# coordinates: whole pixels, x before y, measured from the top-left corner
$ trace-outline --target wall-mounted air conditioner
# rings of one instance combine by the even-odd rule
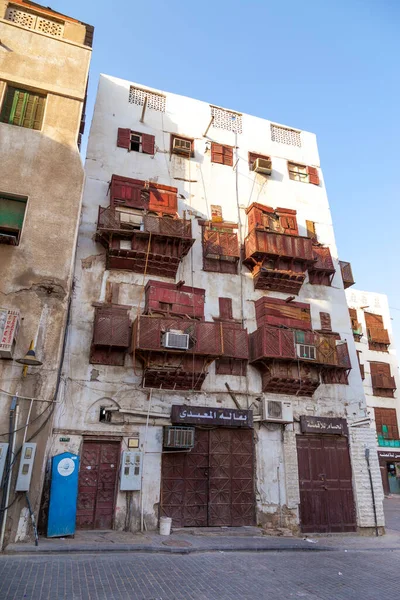
[[[122,227],[137,229],[141,228],[143,221],[143,215],[141,214],[130,212],[118,211],[119,213],[120,223]]]
[[[258,158],[254,161],[254,162],[252,166],[252,170],[257,173],[265,174],[266,175],[270,175],[272,172],[272,161],[268,159]]]
[[[308,360],[316,360],[316,347],[314,346],[309,345],[305,344],[296,344],[297,356],[300,358]]]
[[[189,335],[183,333],[165,332],[162,337],[162,343],[163,347],[172,349],[187,350],[189,347]]]
[[[280,423],[289,423],[293,422],[293,410],[291,402],[287,401],[282,401],[270,400],[263,396],[262,405],[262,421]]]
[[[173,153],[179,154],[183,154],[187,156],[190,156],[192,151],[192,144],[190,140],[175,137],[173,140]]]
[[[187,449],[194,447],[195,435],[195,431],[194,427],[168,426],[164,428],[164,448]]]
[[[5,308],[0,308],[0,358],[11,359],[13,356],[20,325],[20,312],[17,310],[13,310]]]

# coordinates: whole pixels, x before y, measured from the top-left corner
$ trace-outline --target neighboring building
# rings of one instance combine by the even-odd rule
[[[305,532],[350,531],[375,526],[364,447],[370,447],[379,527],[383,525],[382,494],[374,431],[365,424],[366,406],[336,249],[333,227],[314,134],[289,128],[192,99],[154,90],[103,74],[100,80],[88,147],[82,221],[78,241],[76,280],[64,373],[66,384],[63,405],[58,407],[49,456],[68,450],[81,456],[77,510],[77,528],[155,529],[160,516],[172,516],[174,526],[245,525],[282,526]]]
[[[29,520],[25,495],[15,493],[15,479],[19,464],[19,455],[24,435],[37,445],[29,493],[32,506],[37,516],[42,491],[46,443],[51,432],[54,407],[53,401],[58,390],[63,341],[73,275],[73,268],[84,175],[78,144],[83,128],[85,99],[91,53],[92,27],[32,2],[17,0],[11,2],[0,0],[0,334],[0,419],[1,443],[8,443],[9,415],[13,394],[19,395],[17,412],[13,411],[13,427],[16,431],[15,443],[16,461],[14,465],[9,499],[3,486],[3,497],[11,506],[7,513],[5,541],[24,537]],[[25,355],[33,339],[36,355],[44,366],[30,368],[23,378],[22,366],[12,360]],[[30,402],[29,398],[44,400]]]
[[[355,343],[361,371],[368,409],[368,413],[371,418],[371,427],[375,428],[378,436],[378,453],[384,490],[385,494],[393,493],[400,494],[400,438],[399,434],[400,422],[399,378],[398,365],[392,330],[390,313],[387,295],[361,291],[352,289],[346,292]]]

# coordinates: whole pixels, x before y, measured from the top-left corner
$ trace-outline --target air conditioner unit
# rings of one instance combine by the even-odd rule
[[[270,400],[263,396],[262,405],[262,421],[270,422],[283,423],[289,423],[293,422],[293,410],[291,402],[287,401],[280,401]]]
[[[5,308],[0,308],[0,358],[11,359],[13,356],[20,325],[20,314],[19,310],[13,310]]]
[[[259,173],[267,175],[271,175],[272,171],[272,161],[270,160],[261,158],[257,158],[254,162],[251,169],[257,173]]]
[[[297,356],[300,358],[310,360],[316,360],[316,347],[314,346],[309,345],[305,344],[296,344]]]
[[[192,144],[190,140],[187,140],[180,138],[175,137],[173,140],[173,152],[179,154],[183,154],[189,156],[191,155],[192,151]]]
[[[164,428],[164,448],[172,448],[188,449],[194,447],[195,435],[195,429],[192,427],[168,426]]]
[[[126,227],[133,228],[140,228],[142,224],[143,220],[143,214],[132,213],[128,212],[118,211],[119,213],[120,221],[121,225]]]
[[[167,332],[162,335],[162,343],[163,347],[167,348],[185,350],[189,348],[189,334]]]

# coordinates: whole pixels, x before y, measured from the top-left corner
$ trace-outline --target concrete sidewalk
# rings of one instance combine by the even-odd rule
[[[112,531],[78,531],[73,538],[40,538],[38,548],[32,543],[19,543],[9,544],[5,550],[6,554],[88,553],[123,552],[186,554],[202,552],[230,552],[245,551],[249,552],[310,551],[353,551],[400,550],[400,497],[385,498],[386,535],[378,537],[349,534],[314,535],[294,537],[284,531],[282,536],[268,535],[266,531],[256,527],[248,527],[228,528],[228,527],[181,529],[172,532],[171,536],[160,536],[157,532],[135,533]]]

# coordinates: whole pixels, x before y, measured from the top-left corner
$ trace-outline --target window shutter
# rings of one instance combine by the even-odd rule
[[[166,191],[162,191],[154,188],[150,188],[149,210],[159,212],[171,214],[175,214],[177,211],[177,194],[173,192]]]
[[[365,318],[365,320],[367,328],[376,328],[383,329],[384,327],[383,322],[383,318],[381,315],[371,314],[373,313],[364,312]]]
[[[130,146],[130,137],[131,131],[130,129],[118,128],[117,143],[117,147],[119,147],[124,148],[129,150]]]
[[[378,362],[374,362],[370,361],[370,367],[371,375],[382,375],[387,377],[391,377],[390,365],[387,363]]]
[[[94,331],[93,341],[94,345],[111,347],[128,348],[130,340],[130,324],[127,310],[115,307],[111,308],[97,308],[95,316]]]
[[[232,305],[232,299],[230,298],[219,298],[219,315],[221,319],[233,320]]]
[[[306,224],[307,236],[308,237],[312,239],[317,239],[315,228],[315,223],[312,221],[306,220]]]
[[[111,207],[115,207],[117,205],[140,209],[148,209],[148,192],[143,190],[144,185],[143,181],[126,178],[117,175],[113,175],[111,181],[111,189],[110,193],[111,199]]]
[[[316,185],[319,185],[320,181],[318,171],[318,169],[313,167],[307,167],[307,172],[309,176],[309,183]]]
[[[223,164],[229,166],[233,166],[233,148],[224,145],[223,150]]]
[[[298,229],[296,216],[296,211],[287,210],[285,209],[277,208],[276,213],[279,217],[280,226],[284,229],[284,233],[290,235],[298,235]]]
[[[219,144],[217,144],[213,142],[211,145],[211,162],[222,164],[224,164],[224,157],[223,146]]]
[[[145,134],[141,134],[142,138],[142,152],[148,154],[154,155],[155,151],[155,138],[153,135]]]
[[[331,331],[332,331],[331,321],[331,317],[329,313],[325,312],[319,312],[320,316],[321,328],[322,330]]]

